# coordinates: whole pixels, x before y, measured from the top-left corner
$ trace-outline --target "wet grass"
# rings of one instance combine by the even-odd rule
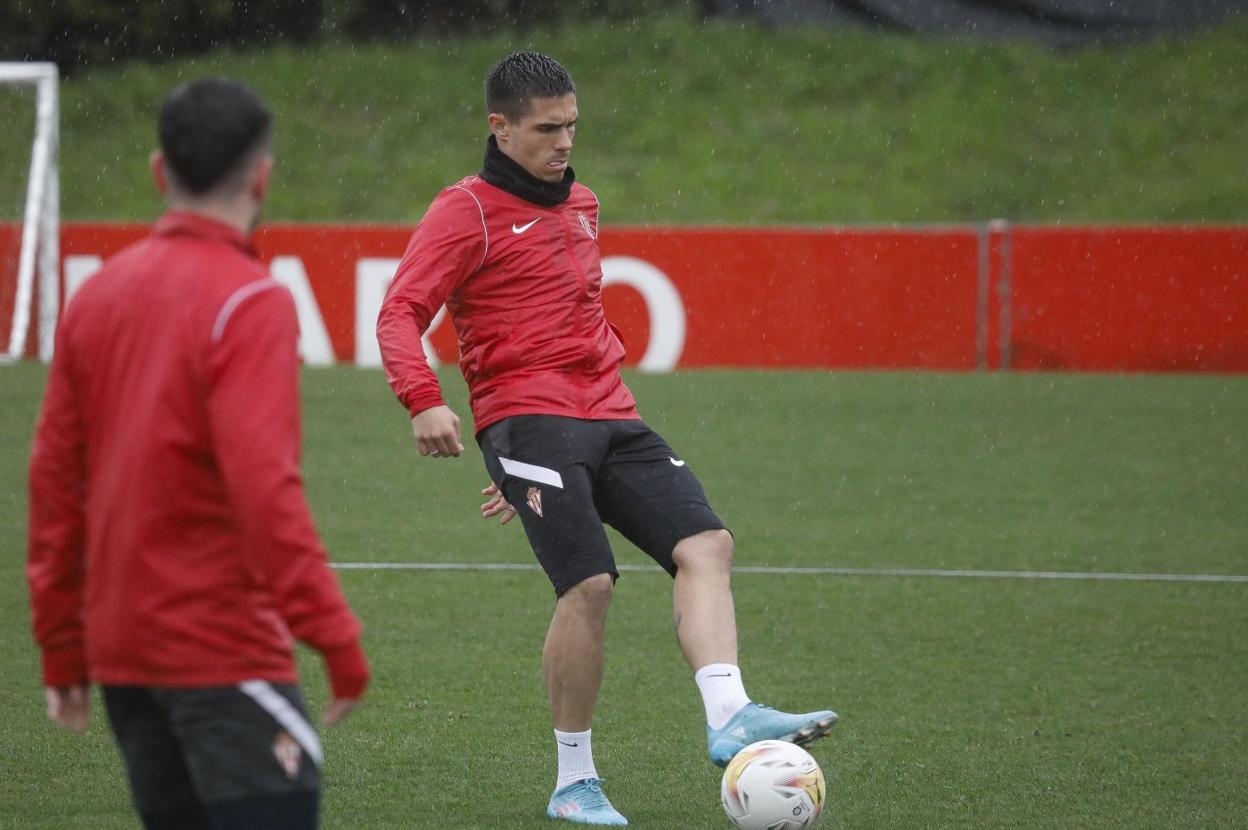
[[[1246,584],[815,576],[739,573],[735,582],[746,684],[756,698],[783,707],[831,705],[843,714],[836,733],[812,750],[831,780],[827,827],[1240,828],[1248,812],[1247,627]],[[1212,376],[758,372],[715,371],[628,377],[647,417],[685,457],[738,537],[738,564],[1233,574],[1248,574],[1248,526],[1241,498],[1248,485],[1248,379]],[[555,762],[537,664],[552,595],[538,572],[348,571],[339,576],[364,622],[376,676],[367,706],[326,736],[325,828],[541,828]],[[410,445],[405,418],[377,371],[309,370],[304,379],[306,480],[320,529],[337,561],[529,563],[532,559],[518,527],[499,528],[475,516],[483,470],[474,450],[458,461],[419,461]],[[0,370],[0,533],[10,542],[0,563],[0,678],[0,828],[133,828],[120,762],[98,713],[86,740],[59,733],[44,719],[21,570],[25,520],[24,467],[45,368],[26,364]],[[668,579],[660,573],[629,571],[620,580],[608,630],[607,675],[595,728],[597,761],[615,803],[641,828],[727,828],[717,802],[719,773],[705,761],[700,704],[671,636]],[[326,697],[317,659],[302,655],[304,678],[314,704]],[[443,375],[451,404],[463,410],[462,381]],[[621,563],[643,565],[642,555],[618,542]]]
[[[577,79],[582,118],[574,162],[581,179],[599,192],[607,223],[870,223],[976,221],[994,217],[1043,222],[1240,222],[1248,220],[1248,179],[1241,173],[1248,136],[1248,15],[1203,32],[1113,48],[1052,51],[1026,44],[822,29],[769,31],[737,20],[694,24],[691,14],[669,13],[614,23],[587,23],[475,38],[426,39],[400,44],[324,43],[314,48],[219,53],[158,65],[135,63],[89,71],[65,82],[62,92],[64,214],[69,219],[147,220],[159,210],[145,173],[158,101],[176,82],[209,72],[244,78],[263,92],[277,115],[278,180],[268,216],[280,220],[412,222],[440,188],[479,168],[484,132],[480,81],[490,64],[505,51],[531,46],[563,59]],[[7,161],[0,190],[0,210],[18,211],[13,163]]]

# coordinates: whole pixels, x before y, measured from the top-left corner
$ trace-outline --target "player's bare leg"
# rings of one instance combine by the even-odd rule
[[[566,591],[557,603],[543,650],[543,674],[555,728],[566,732],[579,732],[590,728],[593,710],[602,681],[604,660],[603,644],[606,618],[613,591],[612,576],[604,573],[584,580]]]
[[[673,550],[673,559],[677,566],[673,590],[674,627],[679,644],[690,667],[696,671],[710,664],[737,664],[737,641],[734,604],[730,585],[734,546],[731,534],[724,530],[710,530],[682,539]]]
[[[777,711],[752,702],[745,692],[737,659],[735,612],[730,583],[733,554],[732,536],[724,530],[706,531],[680,541],[672,554],[678,568],[673,591],[674,618],[677,636],[686,660],[695,671],[695,679],[702,695],[707,717],[708,752],[713,762],[723,767],[743,747],[760,740],[775,739],[805,745],[827,734],[838,719],[834,711],[824,710],[797,715]]]
[[[603,674],[605,622],[613,591],[613,577],[604,573],[589,578],[572,587],[558,600],[543,650],[543,673],[555,728],[559,765],[558,779],[547,810],[548,816],[576,823],[623,826],[628,821],[615,810],[603,793],[593,760],[590,725]]]

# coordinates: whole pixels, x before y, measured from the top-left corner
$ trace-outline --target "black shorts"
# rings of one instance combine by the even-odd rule
[[[701,532],[726,528],[709,505],[702,486],[686,464],[657,433],[640,420],[595,421],[548,415],[528,415],[505,418],[477,435],[489,475],[518,513],[535,554],[559,595],[585,579],[604,572],[619,577],[603,524],[609,524],[674,576],[676,568],[671,555],[678,541]]]
[[[102,690],[109,721],[124,760],[136,807],[141,814],[166,812],[197,804],[208,806],[247,799],[318,791],[320,782],[321,745],[308,721],[300,691],[294,685],[249,681],[236,686],[180,689],[105,685]]]

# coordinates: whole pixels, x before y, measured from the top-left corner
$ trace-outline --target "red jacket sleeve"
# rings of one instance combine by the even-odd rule
[[[425,409],[444,404],[437,378],[427,361],[421,340],[438,310],[458,286],[480,266],[489,247],[482,209],[476,198],[465,189],[454,187],[446,190],[436,199],[414,233],[382,305],[377,324],[377,336],[388,381],[397,397],[413,416]]]
[[[62,687],[86,683],[87,677],[83,631],[83,597],[85,570],[85,437],[77,403],[72,374],[72,359],[64,323],[57,331],[56,348],[40,416],[37,423],[29,470],[29,518],[27,574],[31,597],[34,637],[41,650],[44,685]]]
[[[336,697],[358,697],[367,683],[368,669],[359,646],[361,627],[347,605],[312,521],[300,472],[300,423],[298,393],[297,318],[290,292],[273,281],[258,283],[232,310],[210,347],[208,410],[214,450],[232,504],[237,513],[256,569],[271,589],[276,609],[293,635],[322,653]]]

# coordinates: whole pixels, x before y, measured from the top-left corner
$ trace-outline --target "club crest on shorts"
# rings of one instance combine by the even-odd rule
[[[526,501],[530,509],[539,517],[543,517],[541,491],[538,487],[530,486],[526,492]]]
[[[277,734],[272,747],[274,756],[288,778],[294,780],[298,775],[302,758],[302,749],[289,733],[283,730]]]

